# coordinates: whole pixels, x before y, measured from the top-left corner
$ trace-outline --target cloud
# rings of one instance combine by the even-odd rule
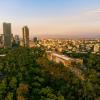
[[[100,9],[93,9],[91,10],[92,9],[85,11],[86,12],[82,14],[87,15],[93,15],[91,16],[99,15],[100,13]]]
[[[96,10],[92,10],[91,13],[100,13],[100,9],[94,9]]]

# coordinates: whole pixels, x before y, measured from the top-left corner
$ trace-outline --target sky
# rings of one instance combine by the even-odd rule
[[[17,34],[21,36],[22,36],[22,28],[25,24],[26,25],[29,27],[30,33],[30,37],[37,36],[44,36],[50,37],[48,36],[57,37],[80,37],[100,37],[100,0],[0,0],[0,33],[4,33],[2,31],[2,24],[3,22],[7,22],[12,23],[12,32],[14,35]]]

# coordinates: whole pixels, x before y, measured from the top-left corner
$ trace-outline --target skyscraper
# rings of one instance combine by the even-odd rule
[[[11,23],[3,23],[3,28],[4,40],[4,48],[11,48],[12,45],[11,40]]]
[[[4,46],[4,35],[2,33],[0,36],[0,48],[3,48]]]
[[[26,26],[25,25],[22,29],[23,33],[23,43],[24,47],[29,47],[29,28]]]

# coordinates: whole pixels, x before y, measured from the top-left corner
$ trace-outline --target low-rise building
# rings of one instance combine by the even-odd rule
[[[47,55],[48,59],[57,63],[61,63],[65,66],[67,67],[73,64],[73,63],[83,65],[83,60],[81,59],[77,59],[71,58],[67,56],[60,54],[54,53],[50,51],[47,51]]]

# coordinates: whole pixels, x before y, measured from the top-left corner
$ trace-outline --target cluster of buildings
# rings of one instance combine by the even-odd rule
[[[84,66],[83,65],[83,59],[78,59],[69,57],[62,54],[50,51],[45,52],[47,53],[47,56],[48,60],[53,61],[59,64],[60,63],[62,63],[65,67],[69,68],[71,72],[75,74],[79,79],[84,80],[85,78],[83,73],[81,69],[77,68],[77,66],[80,67]],[[53,73],[52,72],[52,74],[53,74]]]
[[[29,39],[29,28],[26,26],[25,25],[22,29],[22,37],[24,38],[20,39],[18,35],[13,36],[11,29],[11,23],[3,23],[3,34],[0,35],[0,48],[9,48],[21,46],[26,47],[32,47],[34,46],[34,42],[38,41],[37,46],[42,46],[48,51],[58,52],[63,53],[61,52],[74,53],[72,52],[77,53],[88,53],[86,52],[99,53],[100,55],[100,39],[47,39],[39,40],[39,42],[36,36],[33,41]]]
[[[76,65],[83,66],[83,59],[79,59],[71,58],[67,56],[63,55],[63,52],[70,53],[86,53],[90,52],[93,53],[100,54],[100,39],[48,39],[38,40],[36,36],[32,42],[29,38],[29,28],[26,26],[25,25],[22,29],[22,37],[24,38],[20,39],[18,35],[13,36],[11,28],[11,23],[3,23],[3,34],[0,34],[0,48],[10,48],[22,46],[25,47],[31,47],[36,46],[40,47],[40,46],[44,47],[47,52],[47,55],[48,59],[57,63],[61,63],[65,66],[68,67],[73,65],[74,67],[74,63]],[[84,79],[81,72],[78,68],[70,67],[70,70],[76,74],[79,78]],[[1,55],[0,56],[0,57],[4,57],[5,55],[3,54]]]
[[[8,48],[17,47],[21,45],[21,41],[19,37],[19,35],[17,35],[13,36],[11,29],[11,23],[3,23],[3,34],[0,35],[0,48]],[[29,47],[29,30],[27,26],[24,26],[22,29],[22,33],[23,37],[22,42],[22,46],[27,47]]]
[[[100,53],[100,39],[46,39],[42,40],[38,43],[43,46],[44,46],[46,50],[57,52],[61,52],[60,53],[62,52],[71,53],[75,52],[73,53],[85,53],[89,52],[94,53]]]
[[[74,64],[83,65],[83,60],[81,59],[77,59],[66,56],[62,54],[56,53],[51,51],[47,51],[47,57],[48,59],[57,63],[61,63],[65,66],[67,67]]]

